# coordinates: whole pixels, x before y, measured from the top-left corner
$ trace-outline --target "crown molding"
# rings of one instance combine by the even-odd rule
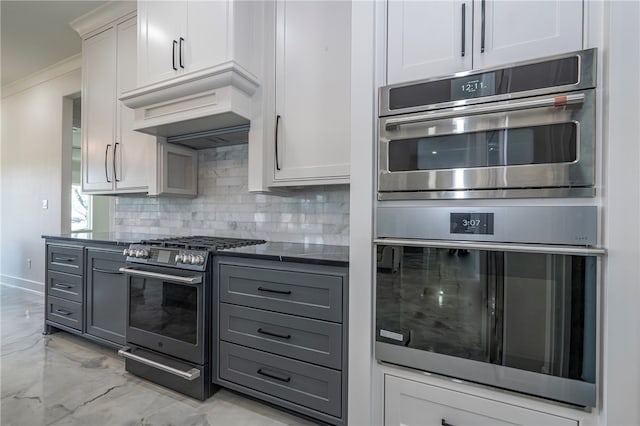
[[[88,34],[95,30],[123,17],[124,16],[137,10],[137,2],[132,0],[126,1],[112,1],[96,8],[68,23],[83,39]]]
[[[42,83],[81,68],[81,54],[77,54],[34,73],[23,78],[7,84],[1,88],[2,98],[8,97]]]

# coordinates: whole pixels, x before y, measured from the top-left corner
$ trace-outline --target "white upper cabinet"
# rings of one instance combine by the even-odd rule
[[[133,120],[133,111],[125,107],[116,99],[120,93],[135,84],[136,30],[135,14],[116,22],[97,34],[83,40],[82,129],[82,181],[83,191],[87,193],[101,194],[131,192],[148,192],[148,178],[152,162],[149,158],[150,153],[154,151],[155,138],[135,132],[131,128]]]
[[[138,1],[139,36],[138,81],[139,87],[167,80],[178,76],[235,60],[246,66],[246,55],[239,46],[243,44],[242,38],[248,37],[247,30],[250,24],[244,20],[242,2],[230,0],[202,1],[192,0],[180,1]]]
[[[351,3],[347,1],[277,1],[276,6],[275,122],[274,158],[274,186],[305,184],[348,183],[350,168],[350,115]]]
[[[388,6],[387,57],[387,80],[389,84],[436,77],[468,70],[495,66],[582,49],[583,27],[583,2],[578,0],[516,1],[501,0],[431,1],[399,0],[389,0]]]

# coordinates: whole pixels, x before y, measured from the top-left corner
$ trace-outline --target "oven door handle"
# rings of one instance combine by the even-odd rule
[[[135,354],[131,353],[131,347],[125,346],[118,350],[118,355],[141,363],[149,366],[163,371],[180,377],[186,380],[192,381],[200,377],[200,372],[198,369],[194,368],[188,371],[183,371],[148,359]]]
[[[200,276],[186,277],[167,274],[148,271],[141,270],[132,268],[123,267],[118,270],[133,276],[138,276],[148,278],[153,278],[172,281],[177,282],[188,284],[197,284],[202,282],[202,277]]]
[[[407,117],[390,118],[385,121],[385,128],[393,127],[408,124],[418,123],[432,120],[453,117],[491,113],[506,112],[518,110],[551,107],[563,107],[567,105],[584,103],[585,97],[584,93],[573,94],[530,100],[516,100],[506,101],[493,105],[472,105],[452,108],[445,110]]]
[[[496,251],[504,251],[532,253],[568,255],[587,256],[602,256],[606,254],[606,249],[603,248],[559,245],[528,244],[512,243],[500,243],[465,241],[441,240],[426,240],[418,239],[414,240],[404,239],[380,238],[373,241],[375,244],[384,245],[405,246],[460,249]]]

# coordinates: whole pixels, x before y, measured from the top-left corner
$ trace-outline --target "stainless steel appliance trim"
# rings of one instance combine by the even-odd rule
[[[189,284],[197,284],[202,282],[202,276],[186,277],[154,272],[141,270],[133,268],[122,267],[118,271],[126,273],[133,276],[139,276],[149,278],[153,278],[160,279]]]
[[[538,373],[451,356],[375,341],[375,357],[379,361],[410,367],[429,372],[433,372],[451,377],[462,377],[466,380],[476,382],[565,402],[582,406],[596,407],[596,384]]]
[[[188,371],[183,371],[148,359],[134,354],[130,352],[132,348],[125,346],[118,351],[118,355],[122,356],[152,367],[166,372],[180,377],[184,379],[189,381],[194,380],[200,377],[200,372],[198,369],[194,368]]]
[[[533,253],[586,256],[604,256],[607,249],[594,247],[584,247],[553,245],[529,244],[512,244],[490,243],[449,240],[445,241],[441,240],[403,239],[381,238],[373,240],[374,244],[401,246],[427,247],[440,248],[453,248],[475,250],[499,251]]]
[[[424,114],[405,117],[390,118],[385,120],[384,124],[386,128],[437,119],[491,113],[548,107],[563,107],[567,105],[584,103],[585,97],[585,93],[576,93],[578,94],[561,95],[552,97],[538,98],[531,100],[511,100],[494,103],[487,105],[471,105],[436,111]]]
[[[597,49],[593,48],[574,52],[546,57],[478,70],[466,71],[439,77],[390,85],[379,88],[379,113],[380,117],[439,109],[511,99],[522,98],[564,92],[582,90],[596,87],[596,63]],[[427,82],[469,76],[507,68],[537,63],[570,57],[578,56],[578,83],[548,88],[538,89],[513,93],[460,100],[428,105],[424,105],[394,110],[389,110],[389,92],[394,88],[410,86]]]
[[[504,189],[470,190],[430,191],[412,191],[378,192],[378,201],[409,200],[451,199],[503,199],[526,198],[559,198],[582,197],[594,197],[596,192],[595,188],[591,187],[571,187],[567,188],[514,188]]]

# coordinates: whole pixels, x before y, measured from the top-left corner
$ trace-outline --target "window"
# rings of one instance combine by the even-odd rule
[[[71,189],[71,231],[73,232],[90,231],[92,222],[92,197],[89,195],[83,195],[81,191],[81,186],[74,184]]]

